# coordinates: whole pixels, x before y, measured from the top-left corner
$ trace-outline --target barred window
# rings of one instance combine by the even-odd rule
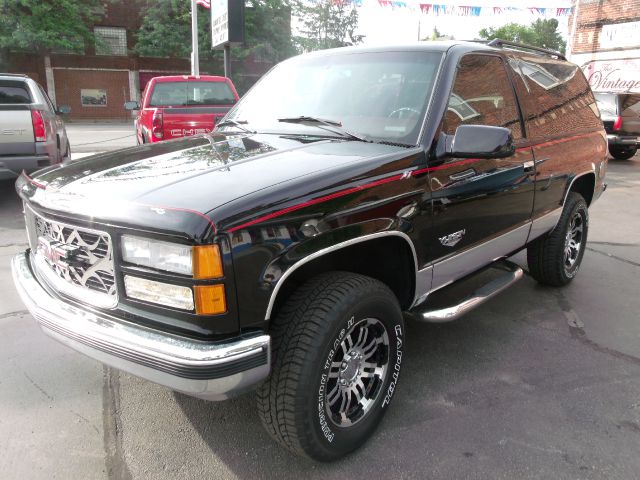
[[[126,29],[118,27],[95,27],[94,31],[96,42],[96,55],[127,55],[127,44]]]

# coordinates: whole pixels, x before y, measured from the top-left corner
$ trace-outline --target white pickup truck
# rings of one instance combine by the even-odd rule
[[[0,180],[16,178],[23,170],[29,172],[70,159],[70,147],[63,120],[59,116],[70,111],[69,107],[55,107],[42,87],[33,80],[25,75],[8,74],[0,73]]]

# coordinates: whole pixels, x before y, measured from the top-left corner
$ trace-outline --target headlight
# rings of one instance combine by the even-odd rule
[[[222,260],[218,245],[191,246],[127,235],[121,236],[122,254],[124,261],[138,265],[149,267],[191,276],[198,279],[211,278],[218,278],[223,275]]]
[[[163,283],[142,278],[125,275],[124,280],[126,295],[131,298],[186,310],[194,310],[193,291],[188,287]]]

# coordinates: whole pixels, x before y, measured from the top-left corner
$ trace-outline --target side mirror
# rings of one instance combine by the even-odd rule
[[[62,105],[57,107],[56,113],[61,114],[69,114],[71,111],[71,107],[67,105]]]
[[[502,158],[512,156],[515,152],[515,147],[513,143],[513,138],[509,129],[501,127],[478,125],[462,125],[457,128],[454,136],[451,142],[447,142],[447,154],[452,157],[459,158]]]
[[[139,103],[136,101],[128,101],[124,103],[124,108],[129,111],[138,110],[140,109]]]

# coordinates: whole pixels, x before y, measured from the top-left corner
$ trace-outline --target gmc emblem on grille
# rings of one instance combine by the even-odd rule
[[[37,253],[41,255],[52,265],[64,270],[68,269],[71,261],[73,260],[76,254],[80,252],[81,248],[55,241],[51,241],[43,237],[38,237]]]

